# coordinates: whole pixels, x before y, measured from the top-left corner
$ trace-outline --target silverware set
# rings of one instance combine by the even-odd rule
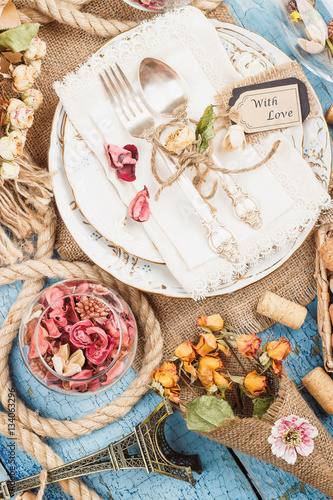
[[[133,87],[119,65],[117,64],[100,75],[104,88],[118,118],[125,129],[131,136],[143,139],[155,145],[157,150],[165,163],[171,175],[177,171],[178,164],[175,158],[166,155],[154,139],[155,121],[150,111]],[[181,110],[185,116],[188,99],[187,86],[178,73],[161,61],[155,59],[147,58],[142,61],[140,66],[139,77],[143,94],[151,108],[165,116],[173,117],[178,115]],[[187,199],[192,206],[198,218],[205,229],[210,247],[215,252],[235,265],[243,266],[244,260],[238,250],[236,239],[230,230],[218,220],[186,175],[182,174],[177,181]],[[254,228],[259,228],[261,224],[260,214],[258,204],[243,191],[230,175],[218,173],[221,185],[230,199],[237,217]],[[186,117],[183,123],[190,124]],[[218,164],[215,157],[213,163]]]

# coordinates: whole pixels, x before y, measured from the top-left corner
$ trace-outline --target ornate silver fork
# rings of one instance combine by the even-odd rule
[[[116,113],[119,120],[128,133],[134,137],[144,139],[150,143],[154,143],[154,138],[155,120],[148,110],[140,97],[133,88],[118,64],[116,64],[117,73],[111,66],[110,72],[105,71],[100,77],[106,92]],[[211,211],[209,207],[186,176],[181,175],[177,181],[189,202],[193,207],[200,221],[205,228],[211,249],[234,264],[242,266],[245,260],[238,251],[237,243],[232,232],[223,225]],[[176,161],[172,158],[167,157],[155,141],[155,144],[161,156],[165,162],[171,174],[177,171],[178,165]]]

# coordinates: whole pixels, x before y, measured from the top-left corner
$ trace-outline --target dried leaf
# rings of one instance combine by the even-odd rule
[[[32,38],[36,37],[38,33],[40,24],[36,23],[27,23],[5,31],[0,34],[0,50],[9,49],[14,53],[19,52],[26,50]]]
[[[252,417],[253,417],[257,416],[260,420],[263,416],[268,410],[271,405],[274,401],[275,397],[270,397],[268,398],[258,398],[253,400],[254,407]]]
[[[222,399],[219,399],[213,396],[204,395],[204,396],[194,398],[188,405],[186,416],[187,429],[199,432],[209,432],[225,423],[225,419],[233,418],[234,414],[228,402]]]
[[[196,131],[196,140],[200,135],[200,140],[197,144],[197,149],[198,153],[204,153],[209,145],[209,140],[215,137],[214,130],[214,126],[215,114],[213,110],[213,105],[209,105],[205,110],[204,113],[200,119],[197,126]]]

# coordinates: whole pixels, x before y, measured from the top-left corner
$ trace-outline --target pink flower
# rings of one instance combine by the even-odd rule
[[[268,442],[272,445],[271,449],[273,454],[279,458],[284,459],[289,464],[293,465],[296,461],[297,457],[297,453],[303,456],[307,456],[311,454],[314,448],[313,438],[318,437],[318,432],[317,428],[313,426],[306,420],[295,415],[291,415],[287,417],[279,419],[272,428],[271,434],[268,439]]]
[[[135,171],[136,165],[138,158],[138,151],[135,145],[127,145],[123,148],[113,145],[105,143],[104,147],[107,159],[110,167],[116,170],[118,178],[119,178],[128,182],[132,182],[136,180]]]
[[[149,194],[148,190],[145,185],[142,191],[138,192],[134,199],[130,203],[128,209],[128,216],[136,221],[140,222],[144,222],[148,220],[150,215],[150,211],[149,204],[147,198],[149,198]]]
[[[85,354],[87,360],[91,363],[95,365],[101,365],[106,359],[113,348],[115,344],[115,340],[106,333],[101,328],[97,327],[87,328],[87,333],[90,334],[93,339],[93,343],[86,349]]]
[[[93,344],[93,339],[91,335],[86,329],[92,328],[96,328],[90,320],[84,320],[78,322],[71,327],[70,334],[70,341],[76,348],[84,349],[89,346]]]

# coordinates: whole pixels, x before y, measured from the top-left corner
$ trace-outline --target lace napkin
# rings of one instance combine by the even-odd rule
[[[97,157],[109,180],[116,188],[122,201],[128,205],[138,191],[146,185],[150,193],[151,218],[142,225],[158,249],[168,267],[186,291],[194,298],[202,298],[225,282],[232,281],[236,271],[231,263],[213,253],[209,247],[204,229],[177,183],[163,191],[157,203],[153,200],[159,185],[151,174],[150,163],[151,146],[143,140],[130,137],[121,126],[106,95],[98,75],[112,64],[118,62],[136,90],[140,92],[138,81],[138,69],[140,61],[145,57],[156,57],[166,62],[181,74],[189,87],[188,116],[199,119],[205,107],[213,102],[216,91],[241,78],[234,69],[216,34],[214,27],[198,9],[187,7],[144,23],[129,34],[118,36],[116,42],[104,48],[101,54],[94,56],[74,73],[67,75],[62,83],[56,82],[55,88],[71,121]],[[247,146],[245,152],[226,153],[219,145],[223,136],[222,131],[216,139],[216,153],[227,168],[238,168],[252,165],[260,161],[271,148],[275,140],[282,140],[276,155],[264,167],[235,178],[244,190],[259,202],[263,223],[261,230],[254,230],[236,218],[230,200],[220,186],[212,202],[219,218],[234,234],[247,263],[253,264],[293,238],[308,224],[316,219],[321,208],[329,203],[329,198],[312,173],[308,165],[294,149],[284,135],[279,132],[262,141],[260,147]],[[105,140],[120,147],[133,142],[138,148],[137,180],[133,183],[121,182],[108,165],[104,155],[103,144]],[[158,161],[159,177],[166,179],[170,173],[163,163]],[[214,178],[211,173],[207,181],[207,191],[212,185]],[[166,120],[154,114],[157,125]],[[100,214],[111,218],[113,214]]]

